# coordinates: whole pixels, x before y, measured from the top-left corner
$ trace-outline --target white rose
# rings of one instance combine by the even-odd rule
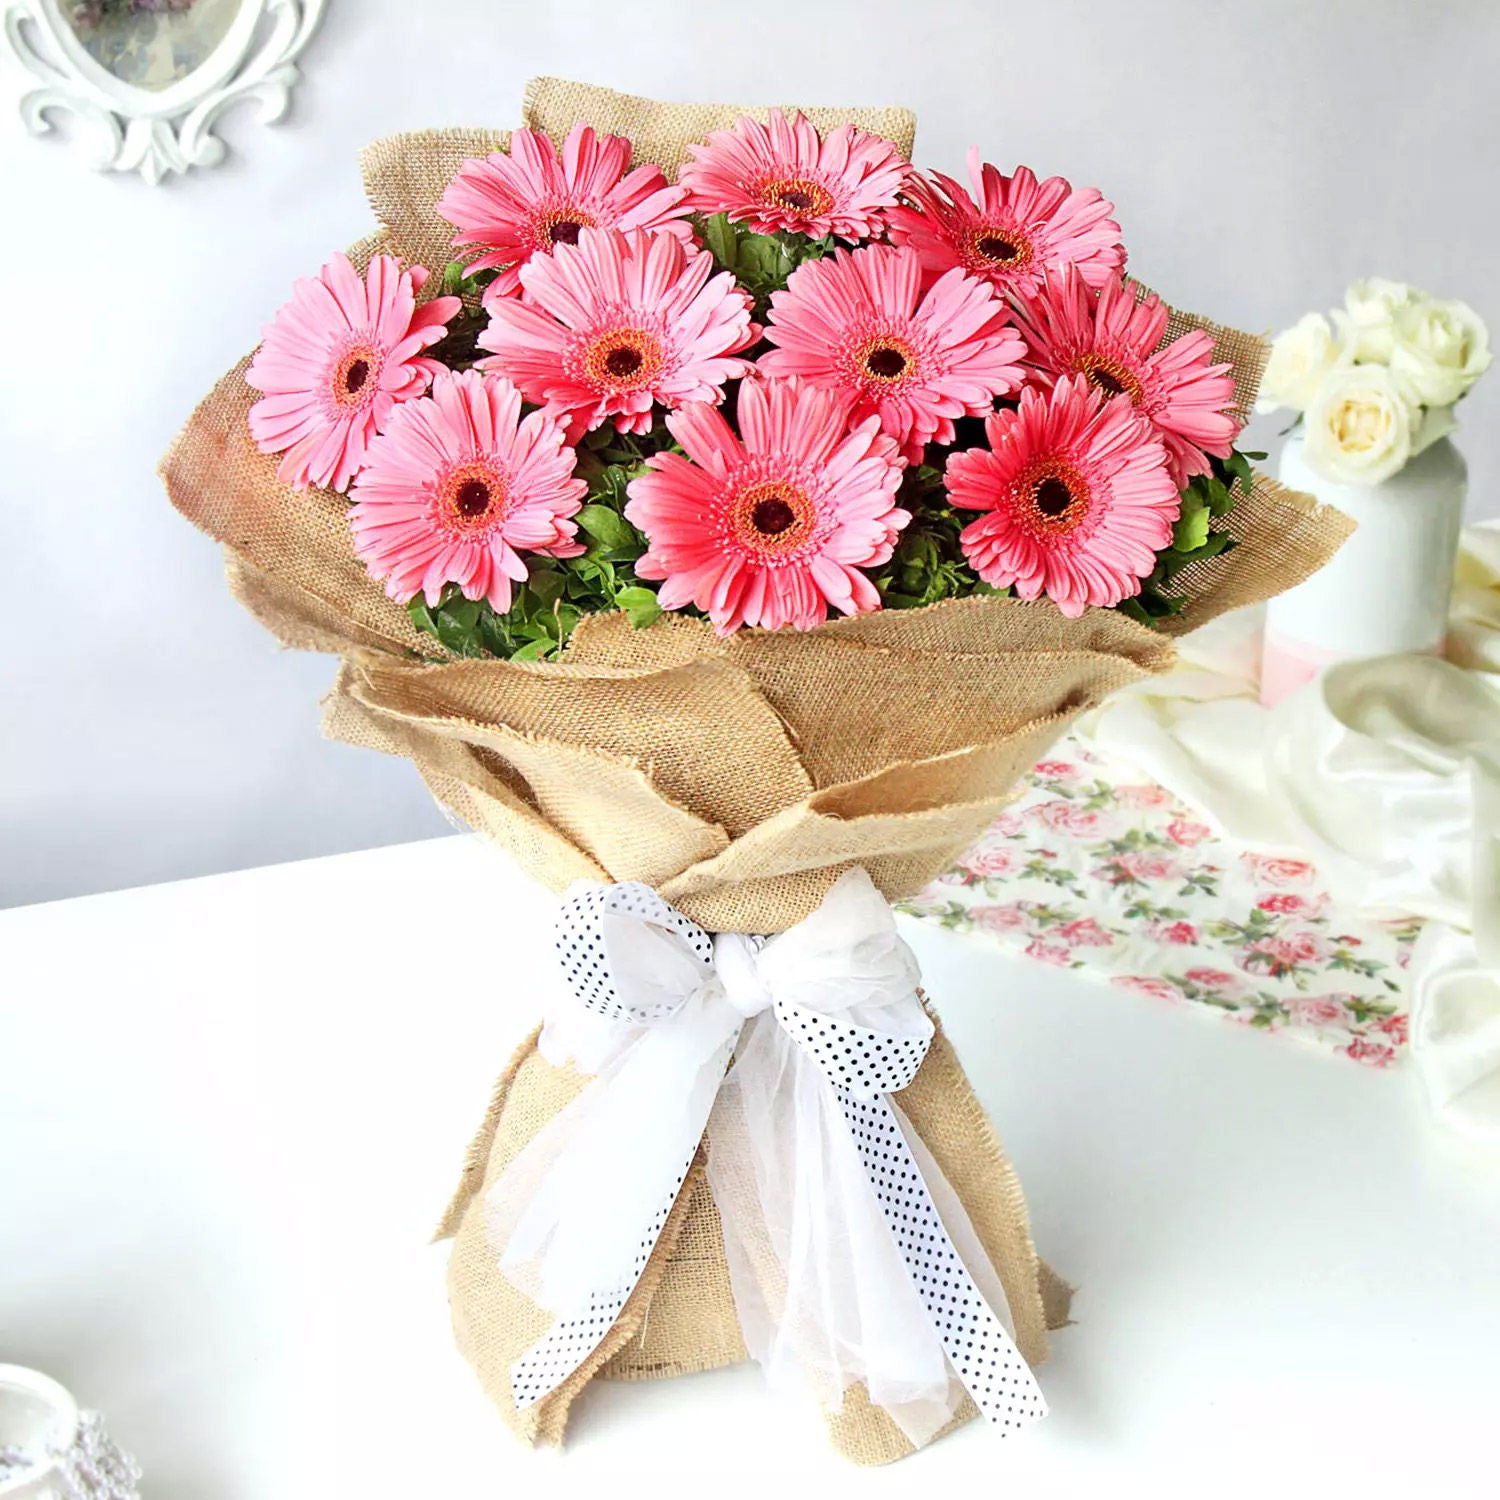
[[[1409,402],[1430,407],[1450,405],[1464,395],[1492,361],[1486,326],[1471,307],[1457,300],[1433,300],[1400,310],[1395,317],[1395,344],[1389,363]]]
[[[1302,412],[1313,398],[1325,376],[1347,358],[1344,343],[1327,319],[1320,314],[1310,313],[1278,335],[1273,341],[1261,383],[1256,409],[1265,413],[1285,406]]]
[[[1415,413],[1389,370],[1379,365],[1356,365],[1339,368],[1328,376],[1305,412],[1304,457],[1315,470],[1340,483],[1374,485],[1395,474],[1411,457]]]
[[[1419,305],[1426,300],[1425,295],[1409,285],[1378,277],[1368,277],[1353,281],[1346,291],[1344,316],[1352,359],[1363,362],[1387,363],[1395,346],[1395,319],[1401,311]]]

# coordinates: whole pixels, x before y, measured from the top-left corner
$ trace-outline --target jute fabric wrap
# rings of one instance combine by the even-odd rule
[[[556,891],[576,880],[644,880],[708,930],[776,933],[808,915],[842,871],[862,864],[889,899],[910,896],[950,865],[1007,803],[1017,780],[1082,709],[1173,662],[1170,636],[1295,584],[1322,564],[1348,533],[1347,519],[1262,477],[1224,523],[1239,545],[1181,575],[1189,606],[1156,632],[1102,609],[1067,621],[1050,605],[982,597],[834,622],[812,632],[714,634],[707,623],[672,615],[639,632],[618,615],[585,618],[559,663],[451,660],[354,560],[344,498],[327,491],[294,492],[275,478],[277,459],[254,450],[245,420],[253,399],[241,362],[205,399],[164,458],[161,472],[174,505],[224,546],[232,591],[284,644],[342,657],[323,722],[330,736],[411,759],[439,801]],[[543,1060],[531,1041],[505,1071],[441,1232],[455,1237],[449,1288],[457,1340],[510,1424],[526,1441],[561,1441],[574,1396],[595,1375],[651,1379],[743,1358],[714,1207],[700,1169],[691,1173],[642,1280],[612,1333],[570,1381],[523,1414],[510,1404],[508,1366],[543,1332],[546,1317],[507,1284],[486,1244],[480,1190],[583,1082]],[[1037,1261],[1017,1181],[942,1032],[901,1103],[965,1204],[1005,1284],[1022,1352],[1034,1363],[1046,1355],[1045,1327],[1066,1319],[1066,1288]],[[379,251],[440,267],[452,235],[434,205],[460,161],[504,146],[504,132],[447,129],[394,137],[369,147],[362,165],[381,229],[349,252],[360,267]],[[690,142],[756,108],[658,103],[546,78],[527,87],[523,122],[560,139],[577,120],[632,137],[637,156],[676,171]],[[860,1463],[888,1462],[911,1446],[857,1386],[828,1423],[838,1448]],[[1238,406],[1248,411],[1266,355],[1261,341],[1173,312],[1170,335],[1203,326],[1235,373]],[[911,151],[914,118],[903,110],[807,110],[820,128],[849,119]]]

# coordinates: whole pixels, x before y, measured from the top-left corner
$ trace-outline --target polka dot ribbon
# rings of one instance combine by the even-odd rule
[[[694,1077],[658,1080],[673,1096],[701,1100],[671,1161],[659,1160],[657,1186],[639,1197],[638,1233],[630,1263],[601,1268],[587,1295],[557,1314],[552,1327],[511,1369],[516,1407],[528,1407],[560,1385],[592,1354],[619,1317],[652,1253],[696,1152],[707,1115],[745,1021],[770,1009],[783,1031],[826,1078],[880,1210],[952,1369],[982,1414],[1006,1431],[1046,1415],[1043,1396],[1008,1332],[979,1289],[950,1237],[888,1096],[912,1083],[934,1033],[916,992],[916,962],[897,934],[889,907],[862,870],[852,870],[836,883],[821,907],[801,924],[765,941],[726,933],[713,938],[639,882],[587,888],[563,904],[555,940],[561,971],[571,995],[583,1008],[619,1025],[624,1047],[656,1027],[695,1027]],[[593,1138],[595,1151],[626,1150],[618,1123]]]

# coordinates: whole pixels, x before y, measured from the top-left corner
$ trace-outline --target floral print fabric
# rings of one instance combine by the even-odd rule
[[[1385,922],[1343,913],[1334,905],[1313,863],[1242,847],[1224,840],[1167,791],[1068,739],[1024,780],[1022,794],[960,863],[903,908],[946,927],[984,934],[1037,961],[1091,973],[1111,984],[1159,1000],[1211,1008],[1242,1024],[1312,1040],[1367,1066],[1386,1067],[1396,1060],[1407,1036],[1404,971],[1421,924],[1416,918]]]

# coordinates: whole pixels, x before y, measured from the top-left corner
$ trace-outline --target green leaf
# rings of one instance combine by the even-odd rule
[[[479,624],[479,634],[482,645],[489,654],[506,658],[512,654],[515,644],[508,628],[506,617],[501,616],[492,609],[487,609],[481,613]]]
[[[627,549],[636,542],[637,534],[634,529],[617,511],[604,504],[592,503],[583,507],[575,518],[580,528],[597,543],[607,549]]]
[[[1232,489],[1216,479],[1210,479],[1205,487],[1206,491],[1206,502],[1211,513],[1216,517],[1228,514],[1233,508],[1235,501]]]
[[[544,608],[550,608],[563,594],[567,586],[567,577],[561,572],[552,568],[539,568],[531,571],[526,583],[527,591],[534,596]]]
[[[615,604],[626,613],[632,626],[637,629],[647,628],[662,612],[655,592],[643,586],[636,585],[620,590],[615,597]]]
[[[465,657],[482,655],[484,647],[474,624],[466,625],[452,617],[448,612],[442,611],[435,616],[435,631],[441,643],[451,651]]]
[[[1209,509],[1205,507],[1190,509],[1185,507],[1174,527],[1172,547],[1178,552],[1189,553],[1202,546],[1208,541],[1211,516]]]
[[[702,224],[702,237],[706,247],[721,267],[734,271],[738,265],[737,249],[737,234],[726,212],[705,217]]]
[[[791,267],[789,260],[775,240],[767,236],[747,232],[740,242],[738,249],[739,267],[745,279],[772,282],[789,274]]]
[[[420,591],[409,602],[407,607],[409,615],[416,628],[434,636],[437,634],[435,622],[423,595]]]

